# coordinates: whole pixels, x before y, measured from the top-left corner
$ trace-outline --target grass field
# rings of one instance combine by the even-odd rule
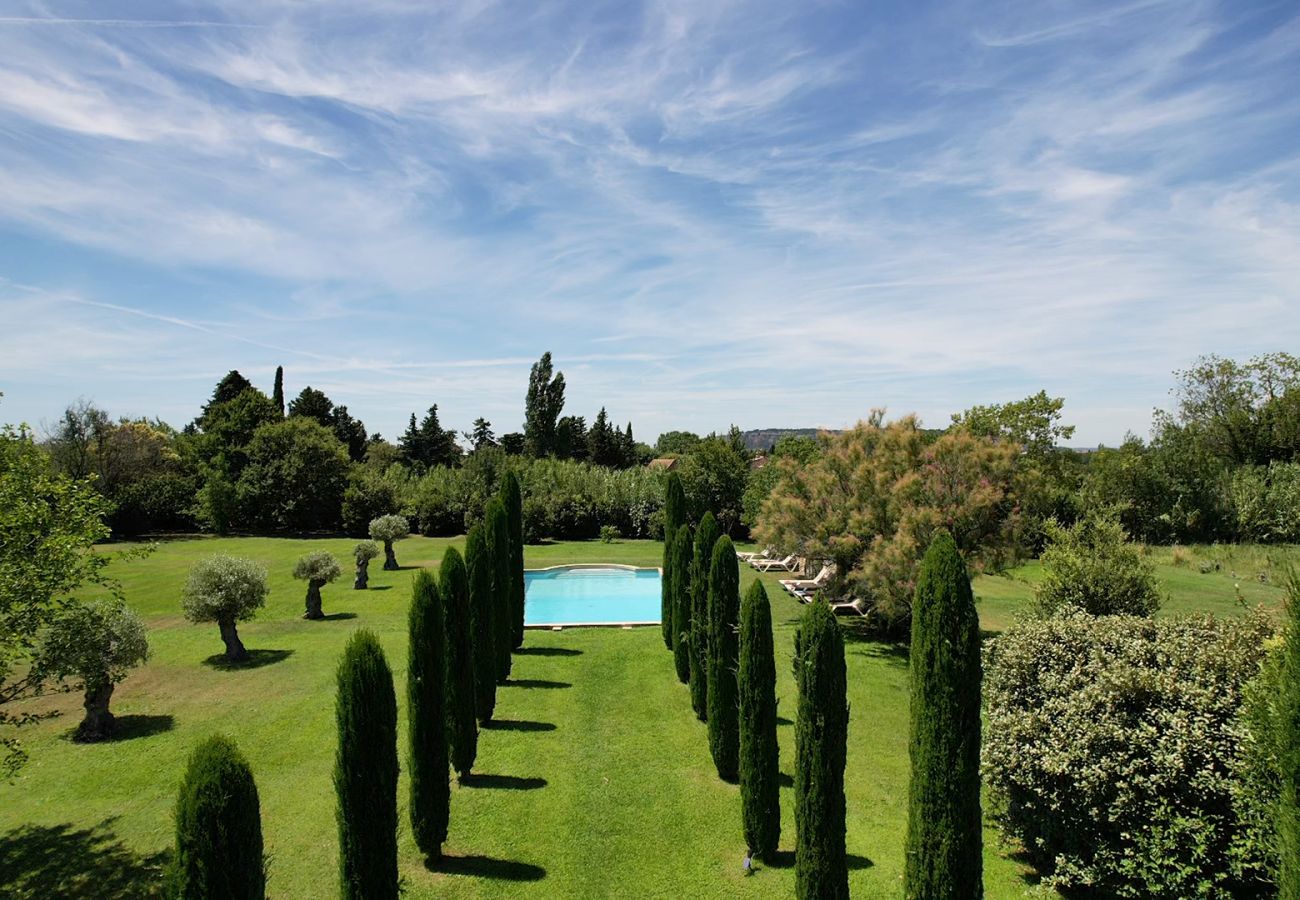
[[[149,623],[153,659],[120,685],[112,703],[124,733],[112,743],[79,746],[67,738],[80,716],[79,697],[64,694],[38,699],[29,708],[61,714],[22,732],[31,759],[16,784],[0,786],[0,896],[137,896],[155,892],[172,838],[171,807],[186,755],[199,738],[216,731],[233,736],[248,756],[259,782],[272,894],[278,897],[323,897],[336,893],[336,839],[332,785],[334,668],[346,636],[358,626],[376,630],[389,656],[402,702],[405,666],[405,612],[413,567],[434,565],[452,540],[412,538],[397,545],[402,572],[372,570],[370,591],[353,592],[349,576],[325,589],[326,621],[302,621],[304,585],[289,578],[294,559],[308,550],[327,549],[347,560],[352,540],[212,539],[166,542],[150,557],[113,564],[130,601]],[[453,788],[448,860],[431,872],[421,861],[405,824],[405,781],[402,785],[401,869],[408,896],[610,896],[673,897],[792,896],[794,871],[786,864],[743,876],[738,789],[715,778],[703,725],[695,720],[657,628],[529,631],[509,684],[498,692],[497,725],[481,734],[475,780]],[[856,897],[897,897],[905,816],[907,689],[906,651],[849,636],[847,657],[851,714],[847,793],[851,888]],[[255,664],[232,671],[218,664],[221,643],[215,625],[191,626],[179,615],[179,590],[192,563],[213,551],[249,556],[267,565],[272,587],[266,610],[240,629]],[[1168,550],[1155,552],[1170,611],[1234,611],[1236,584],[1248,602],[1278,605],[1278,557],[1240,548],[1199,548],[1178,565]],[[774,576],[763,576],[773,600],[780,702],[782,771],[791,773],[794,699],[790,657],[799,606],[779,589]],[[596,561],[658,565],[660,544],[625,540],[614,544],[564,543],[526,548],[529,567]],[[1036,569],[1030,565],[1009,575],[977,579],[982,622],[989,631],[1006,627],[1031,595]],[[1021,896],[1033,880],[987,830],[985,855],[986,895],[992,898]],[[792,788],[783,788],[783,849],[793,847]],[[1218,557],[1220,570],[1200,575],[1199,562]],[[742,566],[742,589],[757,575]]]

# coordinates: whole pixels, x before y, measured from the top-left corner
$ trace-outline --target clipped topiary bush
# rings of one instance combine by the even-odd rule
[[[241,900],[259,900],[265,896],[265,864],[258,792],[249,764],[232,741],[222,736],[212,736],[201,742],[192,752],[180,787],[175,812],[176,843],[171,872],[172,895],[187,900],[209,900],[213,898],[237,898]]]
[[[354,583],[354,590],[365,590],[368,586],[368,566],[370,561],[379,555],[379,546],[373,541],[360,541],[354,548],[353,552],[356,568]]]
[[[493,561],[484,532],[485,526],[481,522],[471,528],[467,537],[464,559],[467,571],[468,593],[473,644],[471,653],[475,692],[475,710],[479,723],[485,723],[491,720],[495,708],[498,634],[494,621],[495,609],[493,590]]]
[[[723,536],[715,543],[710,571],[709,596],[708,732],[711,753],[719,776],[728,781],[735,781],[739,773],[739,718],[737,676],[739,660],[738,631],[739,605],[739,582],[738,561],[730,538]]]
[[[982,898],[982,816],[980,802],[980,704],[981,672],[979,623],[967,568],[950,533],[942,529],[934,536],[920,567],[912,608],[910,659],[909,815],[905,848],[904,895],[909,898]]]
[[[847,754],[848,707],[846,697],[846,673],[842,635],[829,604],[818,599],[806,609],[795,635],[794,673],[799,695],[795,728],[796,895],[803,900],[838,900],[849,897],[847,868],[844,776]]]
[[[708,601],[710,572],[714,546],[721,534],[715,519],[711,513],[706,512],[696,530],[690,582],[692,595],[691,603],[690,662],[689,682],[692,707],[700,721],[708,721],[708,658],[709,606]]]
[[[400,568],[396,559],[393,547],[394,542],[404,539],[409,536],[410,529],[408,520],[404,516],[398,515],[384,515],[371,520],[369,527],[369,535],[371,539],[382,543],[385,555],[384,570],[396,570]]]
[[[776,679],[770,606],[763,584],[756,580],[746,593],[741,608],[739,669],[738,673],[740,762],[739,772],[741,793],[743,832],[749,854],[761,860],[770,861],[777,850],[781,828],[777,723]]]
[[[1064,890],[1079,888],[1112,897],[1243,897],[1257,892],[1265,855],[1248,830],[1239,798],[1241,782],[1243,688],[1258,674],[1271,626],[1261,615],[1219,620],[1209,616],[1163,619],[1127,616],[1095,617],[1074,610],[1049,619],[1019,623],[988,644],[985,655],[983,772],[993,810],[1006,834],[1020,842],[1039,867],[1047,886]]]
[[[228,662],[239,662],[248,659],[248,653],[238,635],[236,622],[251,619],[264,604],[268,588],[266,570],[251,560],[220,555],[215,555],[197,562],[190,572],[182,595],[182,607],[187,620],[196,623],[217,621],[226,650],[225,657]]]
[[[341,896],[347,900],[369,900],[398,897],[397,836],[397,785],[398,777],[396,701],[391,671],[374,632],[362,629],[353,634],[344,650],[337,674],[336,720],[338,736],[334,780],[338,803],[337,816],[339,835]]]
[[[453,547],[447,547],[440,568],[440,591],[445,619],[445,694],[448,743],[452,764],[461,779],[470,773],[477,754],[477,727],[475,705],[474,650],[467,569],[460,553]]]
[[[691,586],[690,582],[693,557],[693,534],[689,525],[682,525],[676,529],[671,544],[671,563],[672,623],[674,664],[678,678],[683,683],[689,683],[690,669]]]
[[[325,551],[319,551],[305,555],[298,560],[293,571],[293,578],[308,581],[308,589],[305,601],[305,612],[303,618],[311,620],[318,620],[324,618],[320,588],[336,579],[343,573],[341,567],[333,555]]]
[[[444,611],[434,574],[422,569],[413,579],[412,600],[408,615],[409,655],[407,677],[407,693],[409,724],[410,820],[416,843],[427,860],[436,861],[441,855],[441,847],[447,836],[450,804],[449,767],[445,708]]]

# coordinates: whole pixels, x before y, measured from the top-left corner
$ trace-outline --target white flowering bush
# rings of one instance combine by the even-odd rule
[[[986,649],[984,695],[987,717],[982,759],[990,804],[1005,833],[1020,841],[1043,873],[1045,884],[1058,889],[1087,889],[1102,897],[1198,897],[1251,896],[1268,883],[1267,853],[1240,802],[1244,763],[1241,724],[1243,687],[1258,674],[1271,626],[1260,614],[1226,621],[1207,617],[1158,620],[1137,616],[1090,616],[1074,609],[1057,617],[1021,623],[991,642]]]

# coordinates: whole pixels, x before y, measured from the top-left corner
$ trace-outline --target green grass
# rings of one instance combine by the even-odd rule
[[[380,636],[404,696],[405,618],[412,567],[435,565],[447,545],[464,540],[412,538],[396,546],[404,571],[384,572],[372,564],[370,591],[352,591],[350,574],[324,590],[326,621],[301,620],[305,585],[290,578],[294,559],[308,550],[327,549],[346,561],[353,541],[252,538],[170,541],[147,558],[113,564],[130,601],[149,623],[153,658],[119,687],[112,706],[126,728],[124,738],[102,745],[75,745],[67,737],[79,718],[79,697],[63,694],[32,701],[29,710],[61,714],[22,731],[31,759],[15,784],[0,787],[0,894],[45,896],[158,887],[158,872],[172,839],[171,809],[186,755],[201,737],[220,731],[235,738],[253,765],[261,794],[271,892],[278,897],[322,897],[336,894],[336,838],[332,784],[334,671],[342,645],[353,628],[369,627]],[[477,783],[454,786],[447,863],[434,873],[424,868],[402,817],[401,868],[409,897],[460,896],[791,896],[794,870],[773,866],[745,879],[738,789],[715,778],[703,726],[692,716],[686,687],[678,683],[658,628],[529,631],[509,684],[498,692],[498,727],[480,734]],[[847,651],[851,713],[847,793],[853,895],[892,897],[900,892],[907,769],[907,672],[904,652],[850,636]],[[267,609],[240,630],[258,665],[229,671],[210,662],[223,649],[215,625],[191,626],[179,614],[180,590],[191,564],[213,551],[259,559],[272,574]],[[1262,550],[1200,548],[1188,566],[1157,557],[1172,609],[1234,611],[1232,571],[1245,572],[1267,560]],[[770,576],[780,697],[782,772],[792,773],[794,697],[789,658],[799,609]],[[529,546],[528,567],[599,561],[657,566],[662,548],[655,542],[620,541]],[[985,628],[1004,628],[1032,593],[1033,566],[1006,575],[977,580]],[[1008,857],[990,829],[986,833],[986,894],[992,898],[1021,896],[1028,885],[1022,866]],[[1270,584],[1239,578],[1246,600],[1276,604],[1281,595],[1275,575]],[[793,847],[792,788],[783,788],[782,848]],[[1198,560],[1218,553],[1221,571],[1199,575]],[[757,575],[742,566],[742,590]]]

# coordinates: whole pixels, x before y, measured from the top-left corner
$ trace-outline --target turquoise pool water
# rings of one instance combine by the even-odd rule
[[[661,580],[658,569],[632,569],[589,567],[574,567],[525,572],[525,625],[658,623],[660,619]]]

